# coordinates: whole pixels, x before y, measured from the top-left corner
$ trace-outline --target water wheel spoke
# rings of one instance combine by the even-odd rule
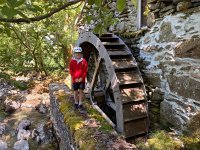
[[[90,93],[89,91],[90,95],[90,99],[92,103],[94,103],[93,96],[94,92],[94,88],[96,84],[97,81],[100,68],[101,68],[102,58],[99,58],[95,66],[96,66],[94,73],[93,78],[90,85]]]

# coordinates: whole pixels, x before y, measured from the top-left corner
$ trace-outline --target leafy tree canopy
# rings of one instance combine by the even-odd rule
[[[112,10],[108,7],[112,0],[0,0],[0,31],[1,35],[0,40],[0,70],[12,70],[15,72],[21,72],[27,69],[37,70],[46,74],[53,68],[59,68],[62,70],[67,67],[68,61],[70,57],[70,44],[74,44],[78,36],[76,24],[82,25],[91,23],[95,25],[94,32],[102,34],[108,26],[115,23],[116,21]],[[117,0],[117,9],[122,12],[125,8],[126,2],[125,0]]]

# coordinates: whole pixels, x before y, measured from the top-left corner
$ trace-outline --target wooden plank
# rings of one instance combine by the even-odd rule
[[[90,87],[90,93],[89,91],[90,95],[90,100],[93,104],[94,101],[93,100],[94,86],[96,84],[98,76],[102,61],[102,58],[99,58],[95,66],[96,66],[93,77]]]
[[[104,47],[107,49],[123,49],[125,45],[124,44],[116,43],[106,43],[108,42],[104,43]]]
[[[134,101],[138,101],[145,100],[146,96],[145,92],[142,87],[135,87],[137,88],[133,88],[121,89],[122,102],[125,103],[129,103]]]
[[[124,120],[133,120],[140,116],[147,116],[147,102],[141,102],[143,103],[137,102],[139,103],[131,103],[123,105],[123,110]]]
[[[130,84],[141,83],[142,82],[141,78],[138,73],[139,72],[135,72],[131,71],[132,72],[117,72],[116,74],[118,79],[120,83],[120,85],[126,84]]]
[[[113,65],[115,69],[119,69],[130,68],[137,68],[137,65],[131,60],[133,59],[128,58],[126,59],[112,59],[112,65]]]
[[[123,56],[126,55],[124,56],[129,55],[131,54],[125,51],[108,51],[108,54],[111,56],[118,56],[116,55],[121,56]]]
[[[126,138],[127,138],[142,134],[147,133],[148,131],[148,119],[146,118],[142,118],[144,119],[140,119],[126,123],[125,122],[124,129],[125,127],[124,132]]]
[[[116,108],[116,107],[115,103],[111,101],[108,101],[105,103],[115,111],[117,111]]]
[[[100,37],[100,40],[103,42],[116,42],[118,39],[119,38],[113,37]]]

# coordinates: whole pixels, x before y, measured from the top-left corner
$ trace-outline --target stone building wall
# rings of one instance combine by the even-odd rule
[[[155,125],[160,123],[173,126],[178,129],[185,130],[191,118],[195,117],[200,111],[200,49],[199,51],[200,43],[200,0],[147,0],[150,11],[147,18],[147,24],[149,28],[146,31],[145,35],[141,34],[138,37],[137,25],[137,13],[136,9],[130,1],[127,1],[128,7],[123,13],[116,12],[116,0],[115,0],[109,5],[115,11],[115,15],[120,21],[116,25],[109,28],[109,31],[117,34],[122,38],[132,51],[141,69],[146,87],[149,101],[149,113],[151,124]]]
[[[133,30],[125,29],[131,26],[125,26],[122,30],[123,23],[110,28],[112,32],[118,33],[132,51],[141,68],[142,73],[144,76],[144,81],[146,85],[149,102],[149,114],[151,123],[154,126],[159,123],[174,127],[181,130],[185,130],[191,118],[195,117],[200,111],[200,49],[199,51],[200,43],[200,19],[199,21],[200,13],[200,0],[147,0],[150,11],[148,17],[147,23],[149,27],[145,35],[140,37],[135,37],[133,32],[137,30],[136,25],[136,10],[133,6],[129,5],[130,12],[135,12],[133,20],[131,20],[134,25]],[[129,20],[125,20],[125,24],[131,24]],[[133,15],[132,13],[127,15]],[[124,36],[125,34],[129,36]]]
[[[168,15],[175,14],[178,12],[181,12],[189,9],[195,7],[200,6],[200,0],[147,0],[148,6],[150,12],[148,14],[147,25],[150,26],[154,25],[154,24],[158,18],[163,18],[163,17]]]
[[[140,56],[142,60],[144,66],[142,71],[145,73],[145,80],[148,85],[152,89],[152,93],[151,97],[157,93],[163,93],[163,100],[160,105],[160,121],[165,124],[169,124],[173,125],[177,129],[185,130],[190,119],[196,115],[200,112],[200,53],[199,49],[200,45],[200,19],[199,21],[200,13],[200,8],[196,6],[196,8],[186,12],[182,12],[171,15],[164,16],[162,20],[156,22],[154,26],[140,39],[138,47],[140,48]],[[159,95],[162,97],[162,94]]]
[[[125,10],[121,13],[118,12],[116,7],[116,3],[115,1],[117,0],[115,0],[109,5],[111,9],[115,11],[114,13],[116,18],[118,18],[119,22],[114,26],[111,26],[109,29],[110,32],[117,32],[119,33],[132,32],[137,30],[137,21],[136,23],[137,17],[137,11],[132,2],[129,0],[126,1],[127,3]]]

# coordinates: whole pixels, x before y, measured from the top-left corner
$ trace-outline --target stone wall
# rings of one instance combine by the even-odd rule
[[[132,32],[137,30],[137,21],[136,23],[137,17],[137,11],[132,2],[129,0],[126,1],[127,3],[125,10],[122,12],[121,13],[117,11],[116,4],[116,0],[112,0],[114,1],[108,6],[114,11],[115,17],[116,19],[117,17],[119,21],[118,22],[116,25],[110,27],[109,30],[111,32],[123,33],[128,32]]]
[[[181,12],[173,15],[169,15],[165,16],[162,20],[156,21],[155,25],[140,39],[140,44],[137,46],[141,49],[140,56],[142,60],[145,83],[150,87],[149,94],[151,101],[157,99],[158,101],[164,99],[160,104],[160,120],[163,124],[167,125],[169,124],[173,126],[178,129],[185,130],[187,125],[191,118],[197,114],[200,110],[200,53],[199,49],[200,45],[200,22],[199,18],[200,14],[200,8],[196,7],[191,11],[185,12]]]
[[[62,150],[72,150],[76,149],[76,145],[74,143],[73,138],[70,131],[69,126],[68,128],[64,122],[64,117],[62,113],[60,112],[59,107],[59,106],[56,94],[59,90],[61,90],[65,91],[65,93],[69,92],[69,90],[66,85],[62,84],[59,84],[53,83],[49,85],[50,104],[50,113],[51,119],[53,123],[53,125],[57,139],[57,140],[59,144],[59,149]]]
[[[118,33],[122,33],[133,32],[137,30],[137,12],[136,8],[130,0],[126,0],[126,4],[125,8],[123,12],[119,12],[117,9],[116,0],[112,0],[112,2],[108,4],[108,8],[113,12],[113,17],[117,19],[117,23],[116,21],[115,25],[108,27],[108,32]],[[79,32],[92,31],[95,27],[98,21],[91,20],[90,24],[86,24],[83,26],[79,26]],[[98,17],[97,12],[94,12],[92,15],[96,17]],[[91,15],[90,13],[89,15]]]
[[[171,14],[175,14],[175,13],[184,11],[194,7],[200,6],[200,0],[147,0],[148,6],[150,12],[148,14],[147,25],[150,26],[154,25],[154,24],[158,18],[163,18],[163,17]]]
[[[128,149],[133,150],[137,149],[135,145],[130,143],[126,142],[124,138],[120,135],[108,124],[104,118],[92,105],[88,105],[88,103],[84,101],[84,106],[86,111],[82,112],[78,110],[74,110],[73,104],[74,100],[71,92],[68,87],[64,84],[58,83],[52,83],[49,85],[50,103],[50,115],[53,125],[55,133],[59,146],[59,150],[79,150],[79,149],[83,150],[88,149],[95,150],[106,149],[111,150]]]

